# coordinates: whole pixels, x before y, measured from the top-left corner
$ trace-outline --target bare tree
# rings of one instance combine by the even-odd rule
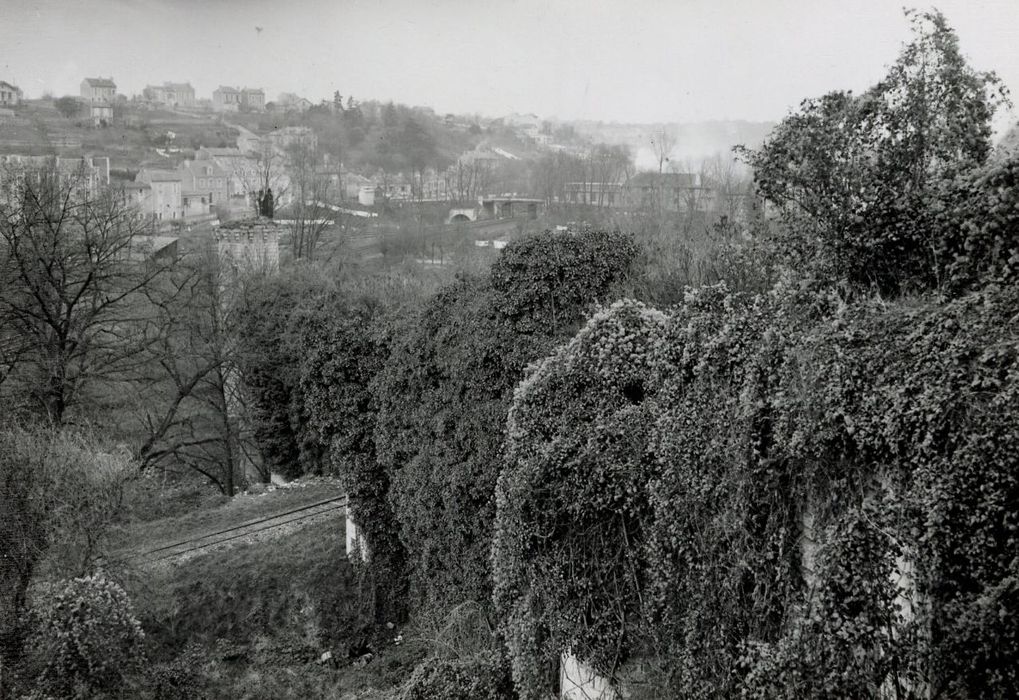
[[[598,198],[596,204],[601,207],[609,203],[606,198],[608,193],[606,189],[620,184],[628,178],[632,169],[632,160],[628,147],[621,145],[596,144],[589,152],[587,159],[587,167],[588,179],[592,184],[597,182]]]
[[[232,178],[233,187],[241,191],[233,193],[243,195],[247,200],[253,215],[259,215],[258,196],[271,188],[277,204],[284,201],[289,197],[290,180],[286,170],[286,156],[270,141],[264,138],[253,151],[246,155],[222,159],[222,164]]]
[[[191,254],[178,267],[172,280],[150,293],[150,300],[158,312],[165,331],[151,351],[145,372],[139,374],[135,380],[140,387],[148,387],[149,395],[137,413],[145,438],[136,452],[142,468],[181,464],[209,478],[227,495],[233,496],[246,451],[244,427],[245,402],[237,372],[239,301],[244,278],[222,273],[217,253],[212,249]]]
[[[652,187],[652,193],[653,203],[660,226],[664,218],[665,212],[668,208],[666,200],[667,194],[663,175],[672,158],[677,145],[677,138],[664,126],[659,130],[653,133],[649,139],[652,151],[658,163],[658,178],[656,186]]]
[[[90,385],[122,375],[133,367],[158,330],[144,314],[143,294],[174,262],[153,260],[150,239],[140,235],[144,226],[138,215],[110,190],[91,186],[84,167],[71,174],[54,167],[9,169],[0,174],[4,184],[0,198],[0,315],[4,328],[0,337],[0,368],[7,383],[15,382],[32,407],[59,425]]]
[[[711,191],[711,200],[718,215],[726,217],[729,222],[736,223],[746,221],[748,214],[748,209],[752,204],[752,180],[749,174],[741,169],[735,157],[718,154],[704,161],[701,170],[702,184]]]
[[[331,212],[325,207],[329,182],[327,176],[318,169],[321,158],[319,152],[306,139],[299,139],[286,148],[287,164],[290,175],[290,186],[293,199],[291,206],[291,247],[294,258],[314,259],[315,251],[324,232],[333,222],[327,217]]]
[[[664,127],[650,136],[650,142],[652,150],[658,163],[658,171],[661,175],[665,170],[665,165],[670,161],[677,146],[677,138]]]
[[[457,203],[476,202],[479,196],[485,195],[494,183],[494,169],[490,160],[471,157],[463,157],[455,162],[446,172],[446,186],[451,198]]]

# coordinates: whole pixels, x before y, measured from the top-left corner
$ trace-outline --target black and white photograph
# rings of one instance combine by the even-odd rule
[[[1019,0],[442,0],[0,0],[0,700],[979,700],[1019,698],[1019,95]]]

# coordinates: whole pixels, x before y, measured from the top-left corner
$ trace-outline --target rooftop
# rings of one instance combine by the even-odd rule
[[[112,78],[85,78],[84,81],[92,87],[117,88]]]

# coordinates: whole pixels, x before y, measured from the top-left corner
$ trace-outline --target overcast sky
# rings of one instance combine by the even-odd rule
[[[292,91],[317,101],[339,90],[342,94],[430,106],[436,110],[499,116],[514,112],[573,118],[642,122],[724,119],[778,120],[802,99],[840,88],[862,90],[877,81],[909,35],[899,0],[413,0],[0,0],[0,79],[17,82],[29,95],[77,93],[82,77],[113,76],[122,94],[137,94],[148,82],[189,81],[203,98],[220,84],[264,87],[269,101],[282,91]],[[1019,93],[1019,0],[942,0],[937,4],[959,35],[964,51],[974,68],[996,71],[1013,90]]]

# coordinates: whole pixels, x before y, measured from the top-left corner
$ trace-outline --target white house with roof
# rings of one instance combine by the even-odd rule
[[[183,219],[182,196],[182,176],[178,171],[157,169],[143,168],[136,177],[136,181],[148,184],[151,189],[151,195],[147,198],[148,206],[147,213],[159,222]]]
[[[212,160],[207,159],[200,161],[186,161],[179,166],[178,170],[182,179],[181,192],[182,208],[185,218],[208,215],[214,206],[228,204],[228,177],[226,172]]]
[[[101,78],[84,78],[80,85],[80,95],[83,100],[90,103],[95,102],[111,102],[115,99],[116,93],[116,85],[112,78]]]
[[[23,99],[23,91],[18,87],[5,81],[0,80],[0,107],[17,107]]]
[[[112,78],[100,78],[85,78],[80,85],[80,98],[87,106],[90,118],[96,126],[113,119],[113,104],[116,97],[116,85]]]

